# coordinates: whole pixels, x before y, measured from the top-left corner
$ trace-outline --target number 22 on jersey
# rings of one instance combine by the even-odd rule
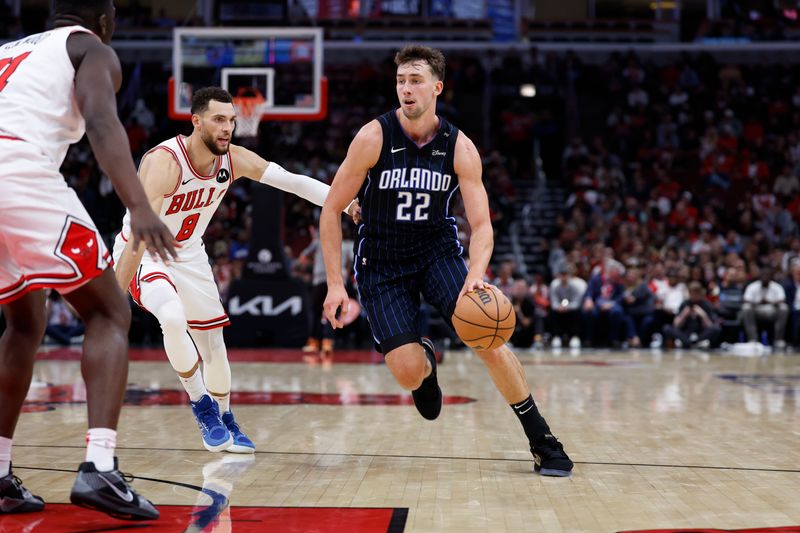
[[[398,194],[397,213],[396,220],[401,221],[423,221],[428,219],[428,209],[430,205],[431,197],[429,193],[420,192],[414,193],[406,191],[401,191],[396,194]]]

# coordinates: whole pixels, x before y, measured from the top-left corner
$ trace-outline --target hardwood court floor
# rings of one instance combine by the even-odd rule
[[[206,452],[175,377],[160,351],[132,351],[128,405],[123,411],[118,448],[122,469],[138,476],[132,485],[162,507],[163,518],[152,531],[449,531],[593,531],[698,528],[740,529],[800,526],[800,355],[786,355],[752,358],[690,352],[641,352],[519,353],[540,408],[576,463],[572,478],[544,478],[532,473],[532,462],[521,427],[491,383],[480,361],[470,352],[449,352],[438,374],[448,402],[436,422],[422,420],[376,356],[367,352],[344,352],[330,369],[304,364],[298,350],[231,351],[232,364],[237,419],[259,447],[254,458]],[[56,351],[37,362],[30,400],[15,437],[14,472],[49,503],[65,503],[84,446],[85,408],[76,352]],[[0,531],[106,531],[125,525],[100,515],[52,505],[46,514],[0,518]]]

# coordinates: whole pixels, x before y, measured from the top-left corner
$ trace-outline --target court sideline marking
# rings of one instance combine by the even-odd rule
[[[465,457],[418,455],[379,454],[337,453],[268,451],[260,450],[254,454],[275,455],[291,455],[333,457],[357,457],[444,460],[517,462],[532,462],[532,458],[527,459],[477,457]],[[784,473],[800,474],[800,469],[791,469],[694,465],[610,462],[586,461],[574,461],[575,464],[599,466],[646,467],[685,469],[700,469],[734,471],[746,471]],[[210,453],[203,449],[197,449],[145,447],[117,447],[116,450],[145,451],[165,451]],[[14,447],[45,448],[74,448],[83,450],[86,446],[72,445],[52,445],[18,444],[14,443]],[[15,463],[14,468],[25,468],[39,470],[49,470],[69,472],[75,471],[65,470],[17,466]],[[173,482],[154,479],[152,481],[167,483]],[[191,485],[185,485],[186,487],[203,490]],[[134,476],[138,479],[150,479],[145,477]],[[180,483],[174,483],[180,485],[184,485]]]

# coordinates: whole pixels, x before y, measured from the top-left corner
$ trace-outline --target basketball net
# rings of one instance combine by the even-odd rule
[[[267,108],[266,102],[263,96],[257,89],[247,88],[241,88],[232,100],[237,112],[236,127],[234,132],[234,136],[239,137],[255,137],[258,132],[258,127]]]

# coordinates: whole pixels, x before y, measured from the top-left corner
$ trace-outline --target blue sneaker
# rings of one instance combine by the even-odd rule
[[[233,444],[224,451],[234,453],[249,454],[255,452],[255,445],[241,430],[235,421],[234,416],[230,410],[229,412],[224,413],[221,418],[233,438]]]
[[[221,419],[217,402],[210,397],[207,393],[201,399],[196,402],[189,401],[200,430],[204,445],[206,449],[213,452],[217,452],[225,450],[234,442],[231,434]]]

